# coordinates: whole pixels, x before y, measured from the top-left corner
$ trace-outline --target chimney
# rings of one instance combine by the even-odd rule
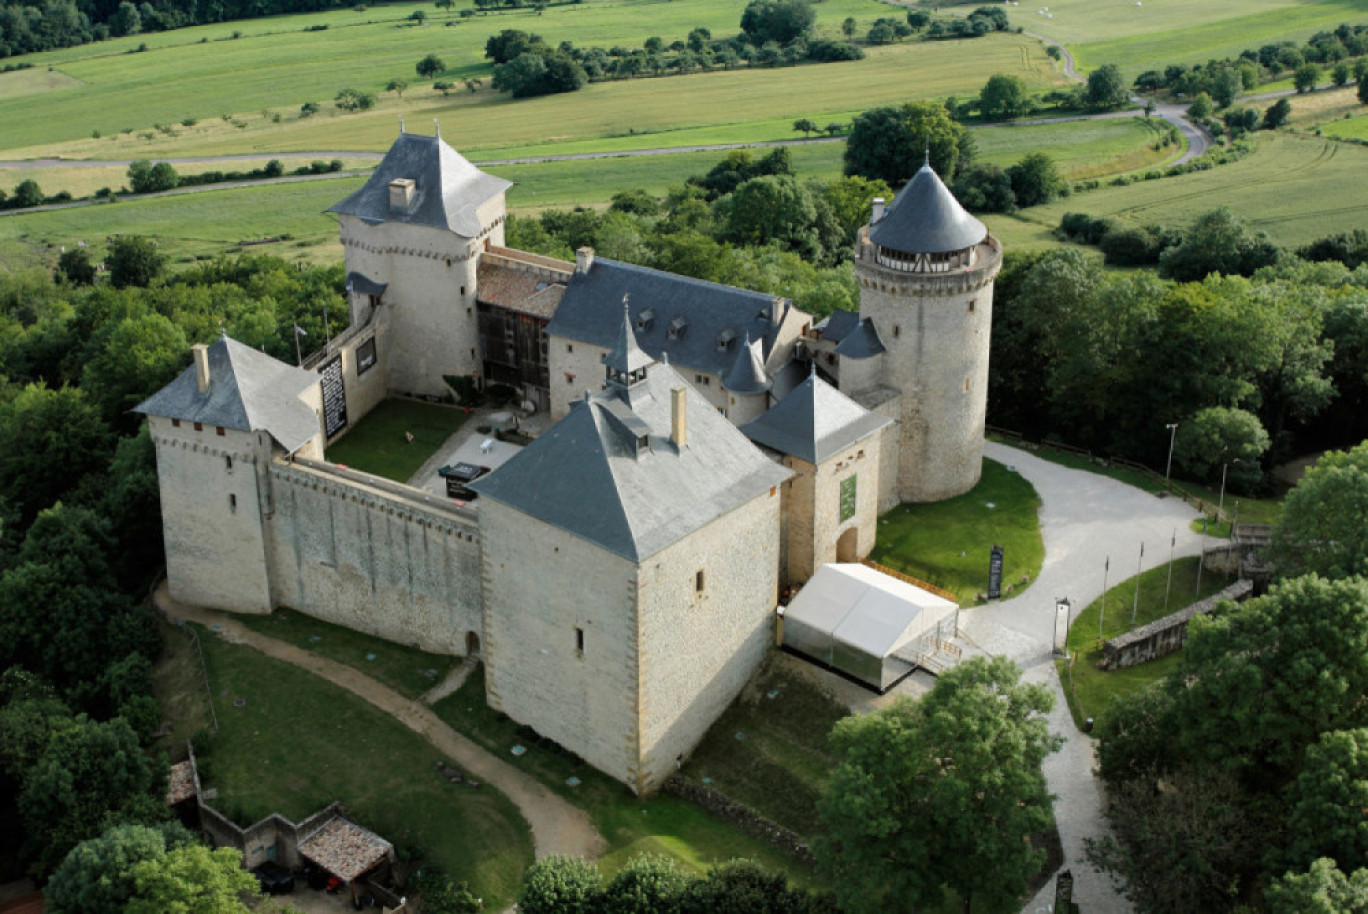
[[[203,344],[194,344],[192,347],[198,392],[203,393],[208,392],[210,385],[210,371],[207,351],[207,347]]]
[[[686,443],[686,399],[687,393],[685,388],[681,387],[671,390],[672,414],[671,439],[677,448],[683,448]]]
[[[414,180],[406,178],[396,178],[389,183],[390,205],[391,209],[404,210],[412,205],[416,186]]]
[[[576,273],[587,274],[591,268],[595,257],[595,253],[592,247],[585,246],[576,250]]]
[[[871,217],[870,222],[871,226],[883,218],[885,207],[885,198],[880,196],[873,198]]]
[[[784,298],[777,296],[772,298],[771,304],[770,323],[775,326],[779,326],[784,310]]]

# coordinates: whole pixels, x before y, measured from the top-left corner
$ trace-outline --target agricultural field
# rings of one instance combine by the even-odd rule
[[[1281,134],[1260,136],[1258,150],[1241,161],[1182,176],[1137,182],[1123,187],[1108,186],[1008,216],[994,215],[984,220],[1007,249],[1037,249],[1058,243],[1052,234],[1065,212],[1076,211],[1138,225],[1157,223],[1183,225],[1203,213],[1224,205],[1282,246],[1296,247],[1331,233],[1345,231],[1368,224],[1368,184],[1361,179],[1368,167],[1368,149],[1312,136]]]

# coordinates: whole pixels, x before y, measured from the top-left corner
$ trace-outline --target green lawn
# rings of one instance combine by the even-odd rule
[[[357,669],[409,698],[418,698],[446,677],[447,673],[459,663],[459,658],[429,653],[319,620],[294,610],[280,609],[266,616],[243,614],[240,621],[253,630]]]
[[[327,447],[326,456],[329,461],[363,472],[406,483],[465,420],[467,414],[458,408],[402,399],[391,399],[383,402],[358,422],[342,437]],[[413,441],[408,442],[405,432],[413,434]]]
[[[1222,575],[1204,572],[1198,589],[1196,556],[1177,560],[1172,565],[1172,587],[1168,586],[1169,564],[1164,564],[1117,584],[1075,616],[1069,632],[1068,642],[1073,661],[1056,660],[1064,691],[1076,725],[1081,726],[1088,716],[1100,722],[1117,699],[1156,682],[1179,664],[1181,652],[1147,663],[1112,672],[1102,672],[1097,666],[1103,656],[1102,642],[1179,610],[1228,586],[1233,581]],[[1138,579],[1140,595],[1133,627],[1131,621]],[[1102,636],[1099,640],[1099,617],[1102,624]]]
[[[710,779],[711,786],[804,836],[812,836],[820,830],[816,804],[837,761],[826,738],[836,722],[849,714],[849,709],[827,696],[809,680],[787,671],[772,658],[738,699],[714,724],[686,763],[685,774],[696,780]]]
[[[1065,212],[1083,212],[1095,217],[1113,217],[1128,225],[1153,224],[1185,225],[1204,213],[1224,205],[1282,246],[1295,247],[1332,233],[1347,231],[1368,223],[1368,183],[1361,178],[1368,169],[1368,148],[1312,136],[1261,134],[1256,151],[1242,160],[1206,171],[1117,187],[1108,186],[1013,214],[987,216],[984,220],[1008,250],[1037,249],[1058,244],[1053,234]]]
[[[1037,516],[1040,500],[1032,485],[1017,473],[993,461],[984,458],[982,480],[968,493],[939,503],[922,505],[899,505],[879,519],[878,542],[870,556],[871,560],[955,593],[962,605],[973,605],[976,595],[987,590],[990,551],[993,545],[1004,546],[1003,596],[1019,591],[1037,576],[1045,555]]]
[[[801,864],[764,843],[722,823],[691,802],[661,794],[644,800],[631,794],[627,787],[600,773],[566,751],[489,708],[485,702],[483,667],[476,669],[459,691],[433,707],[445,722],[505,760],[539,779],[549,788],[587,811],[609,844],[598,865],[608,878],[630,858],[641,853],[664,853],[690,872],[703,873],[710,864],[737,857],[753,858],[768,869],[785,871],[798,885],[813,886],[813,874]],[[523,745],[527,751],[520,757],[509,753],[514,745]],[[575,788],[566,783],[571,776],[581,781]]]
[[[199,748],[205,785],[220,791],[215,806],[244,826],[274,811],[297,821],[335,799],[344,802],[356,819],[407,852],[420,850],[458,880],[467,880],[492,911],[510,903],[533,856],[532,835],[514,804],[492,788],[449,784],[434,768],[443,756],[403,725],[350,693],[296,667],[266,657],[245,646],[228,643],[200,629],[221,728],[205,753]]]
[[[162,710],[163,718],[173,725],[168,736],[153,743],[154,747],[165,751],[173,763],[187,758],[187,741],[200,730],[208,732],[212,722],[208,692],[201,670],[198,651],[184,629],[159,620],[157,626],[162,643],[162,651],[153,670],[153,694]]]

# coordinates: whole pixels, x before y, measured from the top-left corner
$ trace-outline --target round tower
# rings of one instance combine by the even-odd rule
[[[854,266],[861,293],[860,322],[870,324],[882,348],[876,369],[850,372],[851,386],[865,389],[848,391],[843,358],[842,391],[899,420],[897,494],[902,502],[928,502],[952,497],[971,489],[980,478],[986,409],[993,284],[1002,262],[1001,244],[959,204],[927,162],[886,208],[876,199],[869,226],[861,229]]]

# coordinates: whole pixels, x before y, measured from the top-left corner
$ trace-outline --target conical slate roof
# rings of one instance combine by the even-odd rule
[[[744,345],[738,350],[737,355],[731,367],[721,380],[722,387],[729,392],[740,394],[756,394],[768,391],[773,384],[765,372],[759,349],[759,341],[752,344],[748,331],[744,338]]]
[[[437,136],[431,137],[402,132],[365,184],[358,190],[328,210],[334,213],[352,215],[372,224],[390,221],[444,228],[468,238],[478,237],[482,228],[476,209],[511,186],[511,182],[482,172]],[[390,185],[394,179],[409,179],[415,182],[413,202],[403,209],[390,207]]]
[[[872,242],[884,248],[910,254],[945,253],[967,249],[980,243],[988,234],[986,227],[963,208],[927,162],[908,182],[888,207],[882,218],[871,226],[869,236]]]
[[[756,419],[740,427],[740,431],[756,443],[796,457],[815,465],[891,423],[892,419],[865,409],[816,376],[814,372],[775,406]]]
[[[654,360],[639,347],[632,323],[627,297],[623,298],[623,319],[616,342],[613,347],[602,359],[603,364],[613,371],[618,372],[625,376],[647,366],[654,364]]]
[[[194,364],[132,411],[142,414],[195,422],[242,431],[266,431],[288,452],[295,451],[320,431],[318,416],[298,396],[320,380],[316,374],[287,364],[225,336],[207,348],[210,378],[209,391],[199,392]]]

